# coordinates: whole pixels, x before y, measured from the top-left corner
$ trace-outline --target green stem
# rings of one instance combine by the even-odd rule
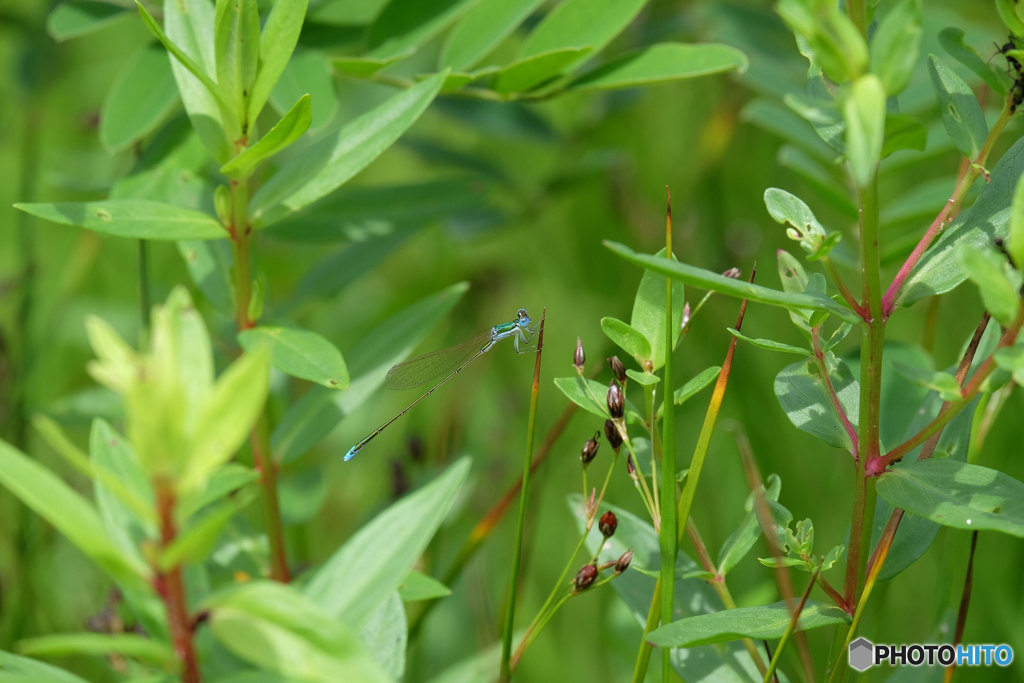
[[[503,633],[501,664],[501,680],[506,681],[510,680],[512,671],[510,658],[515,615],[515,608],[519,578],[522,547],[525,525],[526,510],[528,499],[533,447],[540,379],[540,373],[546,310],[542,314],[538,335],[534,374],[528,415],[527,440],[523,461],[523,469],[519,508],[513,552],[510,580]]]
[[[661,485],[660,576],[663,589],[661,593],[661,624],[670,624],[673,620],[675,561],[677,550],[677,508],[676,504],[677,494],[675,476],[677,468],[675,457],[674,412],[672,389],[673,321],[673,280],[665,278],[666,289],[665,312],[665,346],[664,374],[661,386],[665,387],[662,401],[665,406],[662,427],[662,472]],[[672,260],[672,236],[671,205],[669,200],[666,228],[666,258]],[[672,674],[670,648],[663,648],[663,682],[668,683]],[[657,457],[652,457],[652,462],[656,461]],[[654,428],[652,419],[652,437]]]
[[[659,621],[660,609],[661,576],[659,576],[653,593],[646,622],[642,634],[640,648],[638,652],[632,679],[633,683],[644,683],[653,647],[646,639],[647,634],[655,629]]]
[[[181,663],[181,680],[187,683],[197,683],[201,680],[195,650],[193,644],[193,626],[188,614],[182,568],[180,564],[166,571],[156,570],[154,581],[156,590],[164,602],[171,637],[176,655]],[[177,534],[174,518],[175,497],[173,483],[166,481],[156,481],[154,487],[156,495],[157,515],[159,520],[161,549],[165,549],[173,543]]]
[[[855,604],[857,588],[865,566],[867,557],[863,550],[865,530],[869,532],[871,527],[865,520],[874,513],[868,509],[868,485],[865,468],[880,454],[879,431],[881,396],[881,378],[885,323],[882,313],[882,296],[880,275],[879,222],[877,176],[873,176],[870,182],[860,189],[860,259],[861,281],[864,299],[863,306],[869,316],[861,326],[861,362],[858,449],[854,487],[854,497],[849,539],[850,547],[844,584],[844,598],[847,604]]]

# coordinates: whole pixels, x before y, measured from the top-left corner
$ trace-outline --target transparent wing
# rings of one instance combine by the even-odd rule
[[[385,385],[391,390],[403,390],[415,388],[441,379],[480,353],[490,342],[490,332],[489,330],[461,343],[440,349],[396,364],[389,371],[385,379]]]

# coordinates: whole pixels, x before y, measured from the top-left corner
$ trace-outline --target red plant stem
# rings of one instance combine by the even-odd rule
[[[270,578],[287,584],[291,579],[284,544],[284,532],[280,511],[276,479],[277,475],[277,464],[271,456],[266,436],[265,413],[261,413],[260,417],[250,433],[250,442],[255,470],[259,471],[268,528],[267,532],[270,548]]]
[[[167,571],[156,570],[154,581],[156,589],[165,604],[170,631],[175,652],[182,665],[181,678],[187,683],[198,683],[201,679],[192,640],[193,633],[189,616],[187,610],[182,569],[180,563]],[[157,510],[159,520],[162,550],[166,548],[175,540],[176,528],[173,516],[175,497],[172,483],[166,481],[157,481],[155,486]]]
[[[971,536],[971,543],[967,568],[956,625],[953,646],[957,646],[962,642],[966,619],[971,597],[973,580],[973,567],[978,536],[978,532],[974,531]],[[945,669],[945,681],[951,681],[955,668],[955,663]]]
[[[867,311],[856,299],[850,290],[847,288],[834,264],[831,259],[826,256],[821,259],[826,268],[831,276],[834,283],[845,301],[861,318],[866,320],[869,315]]]
[[[837,396],[828,371],[820,344],[820,327],[815,327],[811,329],[814,354],[826,388],[826,392],[836,414],[842,423],[851,441],[851,454],[855,460],[858,452],[858,440],[856,428],[851,423]]]

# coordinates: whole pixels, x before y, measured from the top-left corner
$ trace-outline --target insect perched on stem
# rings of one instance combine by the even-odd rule
[[[398,419],[503,339],[512,338],[515,351],[521,354],[520,342],[527,344],[532,340],[536,331],[536,326],[531,327],[532,322],[526,309],[519,308],[514,320],[494,326],[490,330],[458,344],[440,349],[399,363],[390,369],[385,379],[385,385],[392,390],[410,389],[434,382],[433,386],[406,407],[352,447],[343,458],[348,462],[368,443]]]

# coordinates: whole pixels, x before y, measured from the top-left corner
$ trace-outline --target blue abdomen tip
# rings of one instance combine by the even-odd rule
[[[353,446],[346,454],[343,459],[346,462],[351,460],[358,452],[360,448]]]

